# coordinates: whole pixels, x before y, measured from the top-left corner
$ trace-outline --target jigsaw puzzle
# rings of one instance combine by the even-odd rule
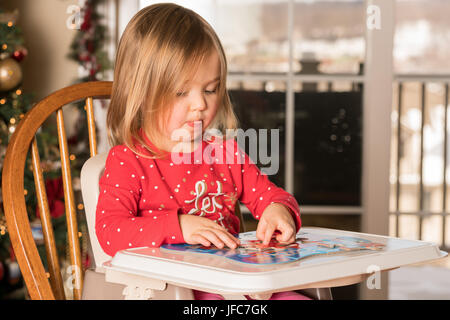
[[[295,261],[316,255],[334,254],[352,251],[365,250],[382,250],[385,246],[379,243],[375,243],[365,239],[353,237],[341,236],[336,237],[324,235],[311,234],[304,232],[299,232],[294,243],[287,245],[279,243],[274,236],[267,246],[257,239],[255,232],[249,232],[238,235],[242,245],[235,249],[226,248],[220,249],[214,246],[206,247],[202,245],[176,244],[165,244],[160,247],[169,250],[211,254],[224,257],[238,262],[250,264],[274,264],[285,263]]]

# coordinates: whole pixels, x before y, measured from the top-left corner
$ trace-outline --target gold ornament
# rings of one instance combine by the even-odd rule
[[[22,78],[22,71],[18,62],[11,58],[8,58],[0,61],[0,91],[6,91],[10,90],[15,87],[21,82]]]

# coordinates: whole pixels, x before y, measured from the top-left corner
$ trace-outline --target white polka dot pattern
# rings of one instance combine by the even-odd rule
[[[240,151],[236,152],[237,143],[228,141],[221,145],[222,156],[228,155],[228,145],[233,146],[234,163],[224,165],[219,161],[221,154],[216,152],[209,163],[196,161],[189,164],[178,164],[166,159],[150,159],[139,157],[126,147],[116,146],[111,149],[105,166],[108,170],[100,180],[100,194],[97,207],[96,226],[97,237],[105,252],[112,256],[119,250],[146,246],[157,247],[164,243],[179,243],[184,241],[178,218],[178,214],[185,214],[196,207],[194,202],[186,203],[185,200],[196,199],[199,211],[195,213],[221,224],[231,232],[238,232],[239,219],[232,212],[237,200],[245,205],[258,220],[267,206],[272,203],[282,203],[292,214],[299,229],[300,223],[298,204],[293,196],[273,184],[266,175],[261,174],[257,166],[249,161],[248,155]],[[205,190],[195,189],[195,185],[199,181],[204,184]],[[140,152],[148,152],[140,146],[136,146]],[[220,182],[220,190],[216,188]]]

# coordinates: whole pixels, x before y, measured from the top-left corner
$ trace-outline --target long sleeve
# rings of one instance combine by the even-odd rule
[[[273,203],[279,203],[287,207],[291,214],[296,224],[297,233],[301,226],[300,211],[299,206],[295,198],[289,193],[283,189],[277,186],[269,180],[267,175],[262,173],[250,158],[236,143],[236,148],[238,151],[238,157],[241,157],[242,188],[241,195],[239,200],[244,204],[245,204],[255,218],[259,220],[263,213],[266,207]]]
[[[156,195],[158,185],[162,190],[164,186],[158,183],[158,177],[153,177],[143,170],[142,165],[131,151],[120,145],[111,149],[107,158],[104,173],[99,182],[100,192],[96,213],[96,232],[100,245],[107,254],[113,256],[117,251],[133,247],[152,247],[159,246],[164,243],[180,243],[184,242],[178,219],[179,207],[173,202],[165,202],[165,205],[157,203],[145,195],[151,187]]]

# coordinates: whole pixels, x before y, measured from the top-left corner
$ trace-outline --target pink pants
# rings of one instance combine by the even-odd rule
[[[283,292],[273,293],[270,299],[268,300],[312,300],[312,299],[297,292],[291,291],[286,291],[288,292]],[[197,300],[224,300],[224,297],[218,294],[215,294],[201,291],[193,290],[194,292],[194,299]],[[248,300],[252,300],[249,296],[245,296]]]

